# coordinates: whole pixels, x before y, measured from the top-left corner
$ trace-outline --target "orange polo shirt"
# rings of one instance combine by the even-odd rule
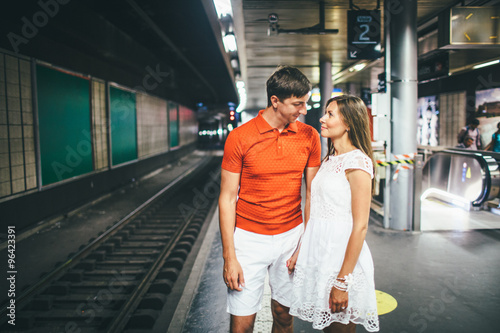
[[[301,196],[302,175],[306,167],[318,167],[321,163],[321,146],[318,132],[311,126],[298,121],[290,124],[280,133],[277,129],[270,126],[262,116],[262,109],[257,117],[238,127],[229,134],[225,144],[222,168],[230,172],[241,174],[236,213],[236,227],[260,234],[274,235],[285,232],[302,223]]]

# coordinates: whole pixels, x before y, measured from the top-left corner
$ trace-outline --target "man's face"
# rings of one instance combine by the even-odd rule
[[[296,121],[301,114],[306,116],[307,112],[306,104],[309,98],[309,94],[301,97],[297,97],[293,96],[285,99],[281,101],[275,96],[271,96],[271,101],[275,97],[275,101],[277,110],[281,118],[287,123],[292,123]]]
[[[470,147],[472,145],[473,141],[473,139],[469,138],[464,141],[464,145],[467,147]]]

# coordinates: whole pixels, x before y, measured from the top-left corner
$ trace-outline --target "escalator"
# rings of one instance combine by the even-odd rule
[[[422,186],[422,199],[429,198],[435,198],[463,208],[469,210],[478,210],[484,207],[488,201],[498,198],[500,193],[500,154],[487,151],[475,151],[460,149],[450,149],[433,154],[424,165],[422,177],[423,181]]]

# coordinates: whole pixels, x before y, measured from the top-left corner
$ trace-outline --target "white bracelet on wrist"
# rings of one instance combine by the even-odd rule
[[[334,281],[332,286],[341,291],[345,291],[348,292],[353,282],[353,278],[352,273],[350,273],[341,278],[337,277]]]

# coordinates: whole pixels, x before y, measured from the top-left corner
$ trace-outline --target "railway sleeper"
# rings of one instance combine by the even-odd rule
[[[189,254],[189,251],[185,249],[174,249],[171,253],[169,257],[175,258],[179,258],[183,260],[187,260],[186,259]]]
[[[199,229],[194,228],[190,227],[190,228],[185,230],[183,234],[183,236],[186,235],[193,235],[195,238],[199,233]]]
[[[31,312],[31,314],[35,319],[35,324],[46,322],[50,322],[65,321],[63,322],[74,321],[79,325],[88,326],[101,326],[105,323],[109,322],[116,315],[116,311],[113,310],[88,308],[77,311],[74,309],[59,309],[42,312]],[[30,314],[29,310],[26,314]]]
[[[188,251],[190,251],[193,245],[193,243],[189,241],[179,241],[175,246],[176,249],[184,249]]]
[[[94,259],[98,261],[103,261],[106,257],[106,252],[104,251],[98,250],[100,251],[94,251],[88,255],[87,256],[85,259]]]
[[[167,235],[163,234],[160,232],[153,233],[153,232],[149,235],[145,234],[135,235],[131,236],[128,241],[130,242],[135,241],[167,241],[172,238],[171,237],[173,233],[173,232]]]
[[[132,250],[121,247],[118,247],[110,257],[117,256],[123,256],[132,257],[137,256],[137,257],[158,255],[161,251],[154,249],[132,249]]]
[[[77,282],[81,282],[83,279],[84,270],[82,269],[73,269],[69,271],[60,278],[60,281],[66,281]]]
[[[92,270],[96,267],[96,262],[98,262],[94,259],[84,259],[82,260],[76,264],[75,268],[77,268],[82,269],[87,271]]]
[[[134,249],[141,249],[148,248],[152,249],[163,248],[166,244],[167,243],[161,242],[156,242],[140,241],[134,242],[136,241],[128,241],[123,244],[122,244],[121,248]]]
[[[136,287],[139,281],[134,280],[130,281],[124,281],[126,280],[119,281],[115,278],[113,278],[108,281],[85,281],[77,283],[73,283],[71,286],[71,293],[80,293],[87,292],[90,290],[98,291],[103,290],[110,290],[114,293],[130,293]],[[122,276],[119,278],[124,279],[129,278],[133,279],[133,277]],[[45,293],[48,294],[54,294],[56,293]],[[67,291],[66,294],[61,295],[66,295],[69,293]],[[55,294],[60,296],[61,294]]]
[[[127,240],[129,238],[130,234],[130,230],[123,229],[119,231],[118,231],[115,236],[117,237],[121,237],[123,240]]]
[[[117,274],[119,274],[127,276],[132,276],[137,279],[138,278],[142,277],[146,273],[146,269],[130,269],[124,268],[126,269],[96,269],[92,271],[88,271],[83,274],[87,278],[100,278],[108,276],[109,277],[114,276]]]
[[[146,234],[172,234],[176,232],[174,231],[177,231],[180,224],[175,222],[172,223],[176,223],[175,224],[170,226],[167,224],[172,222],[171,221],[164,221],[161,223],[156,224],[158,225],[151,225],[145,226],[140,229],[136,229],[133,234],[137,235]]]
[[[196,236],[192,235],[183,235],[180,240],[180,242],[189,242],[193,245],[196,240]]]
[[[43,311],[50,310],[52,307],[54,303],[54,295],[37,295],[26,307],[26,309],[33,310]]]
[[[179,224],[179,221],[176,220],[178,219],[172,218],[170,214],[168,214],[158,215],[156,214],[149,217],[143,221],[141,227],[144,228],[152,228],[157,227],[160,225],[167,229],[172,228],[174,224]]]
[[[57,281],[48,286],[43,292],[42,294],[47,295],[66,295],[68,294],[70,289],[71,283],[67,281]]]
[[[155,323],[159,316],[159,312],[155,310],[147,309],[139,309],[132,315],[128,322],[126,326],[127,329],[150,329],[154,327]]]
[[[179,270],[179,272],[182,268],[184,264],[185,260],[181,258],[177,257],[169,257],[166,261],[163,266],[165,268],[174,268]]]
[[[113,252],[115,245],[116,244],[107,242],[107,243],[102,244],[98,249],[98,251],[103,251],[108,254]]]
[[[105,268],[112,269],[118,269],[126,266],[149,267],[153,262],[152,258],[159,256],[157,254],[151,255],[153,256],[136,257],[128,259],[125,257],[120,256],[118,257],[112,257],[100,262],[96,265],[95,269],[101,269]]]
[[[45,311],[63,306],[68,308],[68,304],[73,304],[75,309],[81,304],[96,304],[100,307],[104,305],[108,308],[117,308],[117,304],[121,304],[130,298],[128,295],[118,294],[114,294],[109,291],[103,290],[97,291],[99,292],[76,294],[75,293],[65,296],[54,297],[53,295],[38,295],[27,305],[26,309],[40,311]]]
[[[142,299],[139,305],[138,304],[138,309],[143,309],[160,310],[162,309],[165,303],[167,298],[165,294],[161,293],[147,293]]]
[[[168,268],[163,268],[158,272],[157,277],[159,279],[166,279],[170,280],[174,282],[177,280],[180,270],[176,268],[172,267],[166,267]]]
[[[123,237],[119,236],[114,236],[107,241],[113,244],[117,247],[119,247],[124,240]]]
[[[151,294],[159,293],[167,295],[171,292],[174,284],[174,281],[172,281],[168,279],[156,279],[151,285],[148,290],[148,293],[153,293]]]

